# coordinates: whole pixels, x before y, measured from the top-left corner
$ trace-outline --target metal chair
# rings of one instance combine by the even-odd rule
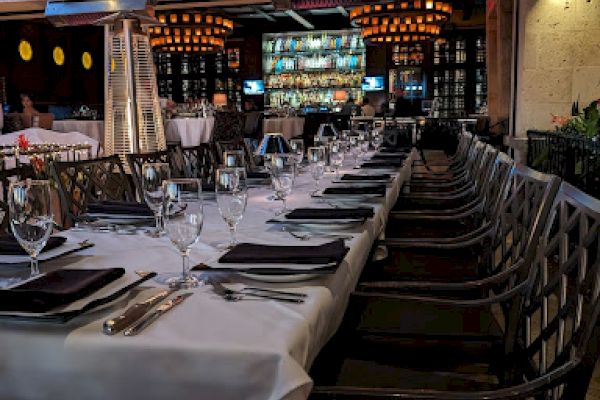
[[[169,164],[171,175],[174,178],[183,176],[183,163],[179,148],[173,147],[169,150],[147,153],[137,153],[127,154],[126,157],[128,165],[136,190],[139,199],[141,202],[144,198],[142,184],[141,173],[143,164],[148,163],[162,162]]]
[[[504,323],[501,332],[503,352],[491,351],[484,343],[466,335],[458,340],[445,340],[439,334],[434,341],[428,342],[421,338],[402,343],[396,340],[399,331],[390,328],[360,332],[360,328],[338,334],[314,363],[312,375],[316,383],[310,398],[314,400],[329,399],[514,399],[584,400],[593,368],[598,358],[600,299],[600,201],[563,182],[549,213],[541,222],[539,245],[531,243],[537,249],[533,264],[524,270],[526,277],[515,294],[509,317]],[[375,310],[381,311],[381,302],[390,302],[387,312],[394,326],[423,324],[423,315],[414,313],[415,319],[408,320],[397,315],[397,305],[404,303],[417,309],[424,304],[439,305],[440,315],[452,307],[463,319],[477,304],[420,297],[397,296],[386,293],[356,293],[355,298],[362,300],[362,310],[360,323],[364,324]],[[442,324],[436,320],[432,320],[435,327]],[[329,363],[322,358],[329,356]]]
[[[184,176],[188,178],[200,178],[204,187],[214,185],[216,164],[215,156],[213,148],[209,143],[203,143],[198,146],[181,148],[181,154],[183,159],[184,169]]]
[[[8,204],[8,191],[11,182],[35,177],[35,173],[33,167],[27,164],[18,167],[4,170],[0,170],[0,212],[5,212],[4,217],[0,219],[0,232],[4,232],[8,227],[8,220],[7,214],[9,209]]]
[[[56,162],[51,164],[51,175],[58,186],[63,216],[63,226],[73,225],[79,215],[85,213],[89,204],[106,200],[126,201],[135,202],[135,194],[131,187],[129,179],[125,173],[119,156],[115,155],[108,157],[90,160],[70,162]]]

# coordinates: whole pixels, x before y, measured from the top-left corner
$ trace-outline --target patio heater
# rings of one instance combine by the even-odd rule
[[[151,152],[166,149],[166,143],[151,48],[148,36],[142,26],[149,24],[156,25],[152,4],[146,0],[109,0],[71,1],[49,0],[46,7],[46,17],[57,26],[68,26],[89,24],[103,25],[105,30],[104,68],[105,74],[105,114],[104,151],[105,155],[119,154],[124,160],[125,154]]]

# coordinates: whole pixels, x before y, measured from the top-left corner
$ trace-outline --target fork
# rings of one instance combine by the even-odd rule
[[[308,233],[300,233],[287,230],[283,230],[288,233],[295,238],[300,240],[303,241],[307,241],[312,239],[313,238],[336,238],[346,240],[350,240],[353,238],[352,237],[348,235],[326,234],[316,234],[316,235],[306,232]]]

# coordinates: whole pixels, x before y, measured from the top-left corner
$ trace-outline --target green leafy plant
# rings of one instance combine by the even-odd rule
[[[595,100],[590,103],[580,114],[578,102],[573,104],[572,109],[573,117],[569,118],[557,116],[553,115],[553,122],[557,124],[557,131],[566,135],[581,135],[589,138],[593,138],[600,135],[600,112],[598,108],[600,100]]]

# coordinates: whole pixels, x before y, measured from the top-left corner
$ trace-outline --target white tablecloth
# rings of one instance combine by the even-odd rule
[[[52,126],[52,130],[65,133],[74,132],[79,132],[93,139],[102,145],[104,142],[104,121],[100,120],[58,120],[53,122]]]
[[[103,320],[120,314],[127,305],[146,298],[160,289],[152,281],[147,284],[152,287],[103,310],[79,318],[63,326],[0,322],[0,398],[39,399],[168,399],[255,400],[306,399],[313,385],[307,372],[319,351],[339,326],[351,292],[355,287],[373,241],[381,230],[390,208],[394,203],[402,183],[410,173],[409,161],[389,188],[385,199],[374,201],[376,217],[353,233],[354,239],[348,243],[350,250],[342,264],[334,274],[299,283],[265,284],[229,275],[235,288],[242,283],[276,287],[307,293],[305,304],[290,304],[271,301],[253,301],[227,302],[215,295],[211,287],[193,289],[194,295],[135,337],[107,336],[101,333]],[[180,257],[167,238],[152,239],[141,233],[133,236],[80,232],[62,233],[74,242],[90,238],[95,247],[57,261],[41,264],[42,270],[58,267],[91,268],[118,266],[126,268],[129,281],[135,279],[134,270],[179,271]],[[266,200],[270,190],[252,188],[248,207],[238,233],[239,241],[295,245],[324,243],[327,239],[312,238],[309,242],[301,241],[264,222],[281,205]],[[200,242],[191,250],[191,265],[201,262],[212,263],[223,253],[214,246],[229,239],[227,229],[217,210],[215,201],[206,200],[205,205],[205,222]],[[312,206],[329,207],[309,197],[308,193],[313,185],[309,173],[299,176],[289,203],[289,207]],[[322,183],[327,186],[333,177],[327,176]]]
[[[303,134],[305,119],[301,117],[291,117],[287,118],[273,118],[265,119],[263,123],[263,133],[282,133],[286,139],[290,140],[288,139],[298,136],[302,136]]]
[[[0,145],[16,145],[19,134],[23,134],[27,137],[29,144],[41,144],[45,143],[66,144],[89,144],[91,147],[91,157],[94,158],[98,154],[99,142],[81,133],[75,132],[67,133],[63,133],[37,128],[28,128],[21,131],[9,133],[10,134],[0,135]],[[15,163],[8,158],[6,161],[6,168],[13,168]],[[87,154],[81,154],[81,159],[87,159]],[[63,155],[63,159],[65,162],[70,155]],[[22,157],[21,162],[27,162],[27,157]]]
[[[197,146],[202,143],[207,143],[211,141],[215,121],[214,117],[208,117],[206,118],[175,118],[167,121],[165,127],[166,140],[169,142],[181,142],[182,147],[188,147]]]

